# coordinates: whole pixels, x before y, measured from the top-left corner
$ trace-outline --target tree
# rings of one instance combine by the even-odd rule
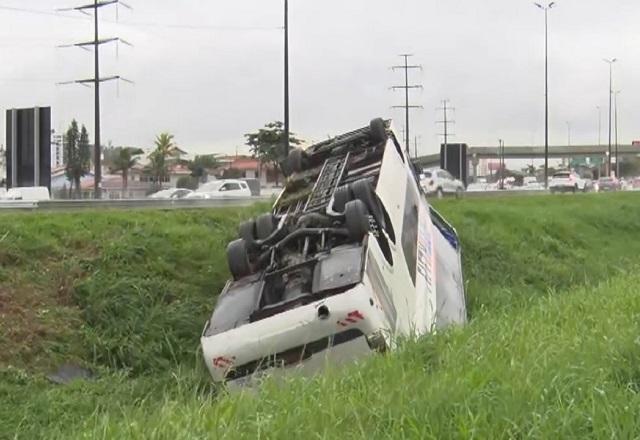
[[[155,141],[155,150],[150,153],[148,157],[150,162],[146,168],[146,172],[150,174],[157,189],[162,188],[162,182],[168,178],[168,168],[171,163],[177,161],[179,155],[179,151],[174,141],[174,136],[166,132],[158,135]]]
[[[84,124],[79,131],[77,122],[74,118],[67,131],[65,137],[65,175],[70,182],[69,195],[71,196],[75,185],[76,196],[80,197],[81,187],[80,183],[82,178],[89,172],[91,152],[90,154],[89,136]]]
[[[123,197],[127,190],[128,186],[128,176],[129,172],[138,162],[138,156],[144,153],[142,149],[129,147],[120,147],[113,149],[113,153],[109,159],[109,164],[110,172],[115,173],[120,173],[122,177],[122,191]]]
[[[254,157],[258,158],[262,164],[270,164],[275,170],[280,170],[280,163],[286,158],[285,151],[285,135],[282,122],[278,121],[266,124],[264,128],[259,129],[258,132],[245,134],[246,142],[250,149]],[[289,133],[289,141],[290,145],[298,145],[303,142],[296,138],[293,133]],[[278,183],[276,173],[276,184]]]
[[[536,174],[536,169],[534,165],[533,164],[529,164],[522,170],[524,174],[525,174],[528,176],[535,176]]]
[[[210,154],[208,155],[196,155],[193,160],[187,162],[187,166],[191,172],[191,177],[196,178],[198,182],[206,182],[208,172],[218,167],[219,163],[218,159],[215,154]]]

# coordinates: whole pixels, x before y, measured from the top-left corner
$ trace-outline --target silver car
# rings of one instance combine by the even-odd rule
[[[447,195],[454,195],[459,198],[464,194],[465,188],[463,183],[459,180],[453,177],[447,170],[441,169],[431,169],[429,170],[424,170],[420,177],[420,184],[427,195],[434,196],[441,198]]]

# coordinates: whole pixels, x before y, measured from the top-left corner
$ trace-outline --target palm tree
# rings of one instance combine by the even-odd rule
[[[140,148],[123,147],[125,148],[116,148],[111,160],[110,172],[115,173],[120,173],[122,177],[122,192],[123,198],[128,188],[128,178],[129,170],[133,168],[138,162],[138,156],[144,153]]]
[[[147,167],[147,171],[151,174],[157,187],[161,188],[163,180],[168,176],[168,167],[172,159],[178,159],[180,151],[174,141],[174,136],[166,132],[158,135],[155,141],[155,150],[150,153],[149,156],[150,163]]]

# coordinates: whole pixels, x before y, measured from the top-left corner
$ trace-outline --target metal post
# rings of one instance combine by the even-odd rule
[[[597,106],[598,114],[598,146],[601,146],[601,107],[599,106]]]
[[[284,74],[284,126],[285,148],[284,155],[288,155],[290,147],[290,131],[289,108],[289,56],[288,33],[288,0],[284,0]]]
[[[11,187],[18,187],[18,146],[17,139],[18,135],[17,130],[17,116],[18,112],[17,109],[11,109],[11,143],[10,147],[11,153],[11,181],[10,183]]]
[[[613,95],[612,89],[613,85],[612,84],[612,68],[613,62],[609,63],[610,72],[609,79],[610,79],[609,84],[609,103],[608,140],[608,170],[607,172],[610,177],[612,170],[612,110],[612,93]]]
[[[620,179],[620,167],[618,153],[618,115],[617,98],[619,91],[615,91],[614,103],[615,111],[614,109],[615,131],[615,150],[616,170],[616,178]]]
[[[40,111],[39,107],[35,107],[33,111],[34,111],[33,125],[34,133],[34,173],[34,186],[40,186],[40,121]]]
[[[100,136],[101,132],[100,123],[100,87],[99,64],[99,34],[98,13],[99,9],[98,4],[98,0],[94,0],[94,27],[95,31],[94,44],[94,65],[95,69],[94,76],[95,80],[94,84],[95,102],[95,139],[94,152],[95,160],[94,183],[94,187],[95,199],[101,199],[101,140]]]
[[[548,187],[548,156],[549,152],[548,137],[548,8],[545,8],[544,13],[545,11],[545,164],[544,168],[545,184],[545,189],[549,188]]]

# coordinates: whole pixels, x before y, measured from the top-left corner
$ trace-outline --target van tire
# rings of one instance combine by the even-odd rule
[[[370,214],[373,215],[374,219],[379,226],[383,228],[386,227],[380,206],[379,206],[377,197],[373,188],[369,180],[365,179],[361,179],[350,184],[351,193],[353,194],[353,199],[360,200],[364,203]]]
[[[271,236],[276,229],[275,220],[274,216],[270,213],[266,213],[258,216],[255,222],[256,226],[256,235],[259,240],[264,240]]]
[[[388,137],[384,120],[381,118],[377,118],[372,120],[371,120],[369,125],[370,131],[370,140],[372,144],[379,144],[386,141]]]
[[[352,195],[350,187],[347,185],[343,185],[338,187],[334,193],[334,200],[332,210],[337,213],[344,213],[346,203],[352,200]]]
[[[288,170],[292,173],[297,173],[302,171],[304,167],[305,158],[305,154],[303,150],[299,148],[293,148],[289,153],[287,160]]]
[[[244,239],[238,239],[229,243],[226,250],[228,265],[230,271],[235,281],[238,280],[252,273],[251,265],[249,261],[247,245]]]
[[[249,244],[253,243],[256,238],[256,224],[255,220],[251,219],[252,220],[245,221],[241,223],[238,228],[238,237],[245,240]]]
[[[355,241],[359,242],[366,236],[370,229],[369,222],[369,213],[365,204],[360,200],[352,200],[345,205],[345,224],[349,234],[349,238]]]

